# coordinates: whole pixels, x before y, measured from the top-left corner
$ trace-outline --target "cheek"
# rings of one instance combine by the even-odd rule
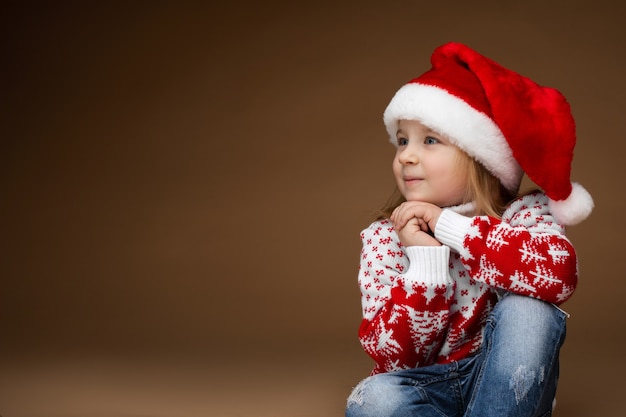
[[[394,157],[393,161],[392,159],[392,171],[393,173],[396,178],[400,176],[401,174],[401,165],[399,162],[397,157]]]
[[[402,170],[402,165],[396,160],[398,159],[394,159],[392,163],[392,169],[393,175],[396,185],[403,195],[404,195],[404,184]]]
[[[464,198],[468,185],[468,181],[465,173],[457,169],[448,170],[439,172],[439,177],[441,181],[438,185],[440,188],[448,197],[453,199]]]
[[[455,176],[456,181],[455,179],[453,186],[450,188],[453,189],[456,196],[460,198],[464,198],[468,187],[468,181],[466,176],[462,173],[457,173]]]

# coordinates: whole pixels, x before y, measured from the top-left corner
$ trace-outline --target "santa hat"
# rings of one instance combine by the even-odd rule
[[[384,112],[384,122],[391,141],[395,144],[398,123],[400,119],[416,120],[449,138],[452,142],[486,167],[511,192],[517,192],[524,172],[548,195],[551,211],[557,221],[565,225],[574,225],[585,219],[593,209],[594,203],[588,192],[580,184],[570,182],[571,165],[576,138],[575,123],[565,97],[555,89],[541,86],[529,79],[503,67],[494,61],[459,43],[448,43],[436,49],[431,56],[432,68],[399,89]]]

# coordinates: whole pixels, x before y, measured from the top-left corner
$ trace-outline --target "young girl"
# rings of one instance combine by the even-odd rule
[[[558,375],[558,355],[565,336],[565,313],[557,307],[571,296],[578,280],[576,252],[564,234],[564,226],[576,224],[586,218],[594,207],[591,197],[580,185],[569,182],[576,129],[567,101],[558,91],[541,86],[456,42],[437,47],[431,58],[432,69],[400,88],[384,112],[384,122],[391,140],[397,148],[392,167],[400,196],[383,209],[381,217],[361,233],[363,246],[358,279],[361,291],[363,319],[358,333],[363,349],[376,361],[372,373],[354,389],[348,400],[345,416],[481,416],[551,416]],[[543,190],[517,196],[524,172]]]

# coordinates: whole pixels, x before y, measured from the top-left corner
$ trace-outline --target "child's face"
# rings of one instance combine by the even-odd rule
[[[397,136],[397,150],[393,162],[393,172],[400,191],[407,201],[416,201],[427,202],[442,207],[454,206],[462,203],[468,183],[466,175],[461,169],[459,165],[460,150],[445,137],[434,132],[419,122],[412,120],[399,120]]]

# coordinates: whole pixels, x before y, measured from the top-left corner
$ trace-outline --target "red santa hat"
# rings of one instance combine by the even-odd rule
[[[593,209],[594,203],[588,192],[580,184],[570,182],[571,165],[576,138],[575,123],[568,102],[560,92],[552,88],[540,86],[531,80],[504,67],[462,44],[449,43],[435,49],[431,58],[432,68],[400,88],[390,102],[384,113],[383,119],[392,143],[396,143],[398,121],[402,119],[416,120],[449,138],[452,142],[486,167],[510,191],[517,192],[524,172],[543,190],[550,200],[550,208],[557,221],[565,225],[574,225],[585,219]]]

